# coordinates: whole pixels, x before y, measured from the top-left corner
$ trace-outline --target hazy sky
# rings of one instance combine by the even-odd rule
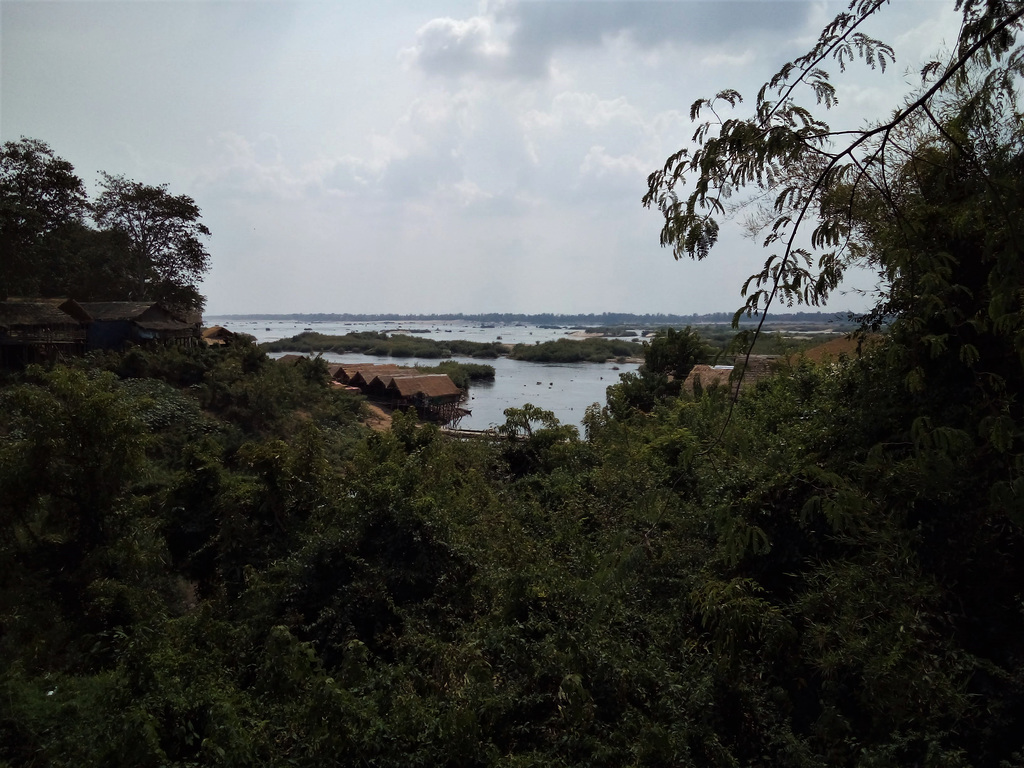
[[[732,0],[464,2],[460,0],[350,0],[68,2],[1,0],[0,10],[0,139],[28,136],[46,141],[91,187],[102,170],[193,196],[214,236],[207,242],[214,264],[204,286],[208,314],[256,312],[728,312],[740,305],[739,286],[767,255],[730,228],[708,262],[677,262],[658,244],[660,216],[641,207],[647,175],[690,138],[689,104],[729,86],[746,95],[745,115],[760,84],[784,62],[805,51],[843,4],[791,0]],[[897,47],[897,63],[885,76],[856,67],[840,78],[841,107],[832,116],[833,125],[857,126],[894,108],[924,59],[956,36],[953,0],[895,0],[870,29]],[[834,297],[830,309],[862,309],[866,300],[850,293]]]

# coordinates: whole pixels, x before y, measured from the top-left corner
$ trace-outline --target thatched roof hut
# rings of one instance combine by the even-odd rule
[[[393,371],[403,370],[403,368],[395,364],[376,364],[361,363],[357,364],[342,364],[335,378],[344,383],[356,386],[366,386],[375,374]],[[357,384],[354,380],[361,373],[360,380],[361,384]]]
[[[458,401],[462,395],[462,391],[454,383],[447,374],[423,374],[411,376],[393,376],[387,386],[388,391],[394,393],[398,398],[412,400],[420,399],[432,402],[440,402],[452,400]]]
[[[454,383],[447,374],[426,374],[415,376],[394,376],[388,386],[388,390],[397,406],[402,407],[413,406],[421,418],[428,419],[443,424],[447,424],[458,420],[464,412],[458,407],[464,393]]]
[[[227,344],[235,338],[235,333],[221,326],[213,326],[202,330],[201,337],[204,343],[209,346],[221,346]]]
[[[187,345],[197,343],[200,337],[198,323],[189,322],[157,302],[82,302],[80,306],[86,311],[91,319],[88,332],[88,345],[90,349],[119,349],[128,344],[154,341],[179,343]]]
[[[750,355],[749,358],[739,358],[734,366],[719,366],[697,365],[691,370],[683,384],[683,389],[690,393],[716,386],[730,387],[732,392],[742,392],[755,386],[757,382],[772,374],[778,357],[774,355]]]
[[[361,372],[354,377],[351,383],[355,386],[359,386],[368,396],[380,398],[390,397],[394,394],[389,390],[391,382],[396,378],[421,376],[421,372],[411,368],[403,368],[403,369],[381,372],[372,375],[368,372]]]
[[[741,392],[748,388],[752,388],[760,381],[773,375],[781,358],[777,355],[750,355],[746,362],[746,368],[743,372],[740,387]],[[740,369],[743,362],[741,359],[735,368]],[[741,374],[737,373],[737,378]]]
[[[28,363],[48,362],[84,353],[86,342],[89,316],[77,302],[67,299],[10,299],[0,303],[0,365],[7,367],[19,367]]]
[[[871,334],[867,335],[850,335],[834,339],[806,350],[802,354],[808,360],[819,363],[838,362],[841,357],[858,357],[868,348],[881,342],[882,338],[881,334]]]
[[[733,366],[714,366],[703,364],[699,364],[694,366],[683,383],[683,389],[692,394],[695,392],[717,386],[728,387],[733,370]]]

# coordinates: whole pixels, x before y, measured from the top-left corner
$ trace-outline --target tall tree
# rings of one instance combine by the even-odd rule
[[[644,345],[644,367],[654,373],[662,373],[670,375],[680,381],[684,380],[696,364],[703,362],[711,356],[712,350],[700,337],[698,333],[688,326],[684,329],[678,331],[672,328],[666,328],[658,331],[650,341]]]
[[[123,233],[129,241],[131,264],[129,272],[130,298],[159,300],[186,310],[201,310],[205,302],[197,287],[210,264],[210,257],[202,241],[211,231],[200,221],[201,213],[193,198],[186,195],[171,195],[166,185],[151,186],[102,172],[101,193],[93,206],[93,215],[99,227]]]
[[[83,184],[68,161],[56,156],[47,144],[37,139],[22,138],[18,141],[5,142],[0,150],[0,270],[0,300],[12,294],[36,295],[41,288],[41,278],[37,265],[40,252],[59,231],[71,225],[80,225],[87,207],[87,199]]]

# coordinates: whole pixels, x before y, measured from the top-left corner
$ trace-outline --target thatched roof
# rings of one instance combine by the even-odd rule
[[[81,302],[80,304],[93,320],[104,321],[134,320],[142,315],[154,306],[154,302]]]
[[[201,337],[204,343],[209,346],[221,346],[226,344],[235,337],[235,333],[219,325],[203,329],[201,333]]]
[[[851,335],[831,340],[825,343],[811,348],[802,352],[805,358],[814,362],[838,361],[841,356],[853,357],[858,356],[867,348],[880,342],[882,337],[879,333],[860,337]]]
[[[0,302],[0,344],[20,346],[25,348],[54,345],[84,345],[87,334],[87,323],[77,319],[87,317],[81,307],[71,300],[56,299],[46,300],[16,299]]]
[[[35,300],[18,299],[0,302],[0,326],[7,328],[48,327],[59,327],[63,326],[76,327],[80,325],[79,321],[70,314],[60,308],[60,302],[65,300]]]
[[[136,326],[149,330],[165,332],[175,331],[191,334],[194,330],[193,326],[183,322],[171,319],[165,320],[138,320],[134,321]]]
[[[461,397],[462,392],[454,383],[447,374],[424,374],[411,376],[395,376],[387,386],[389,390],[394,392],[401,397],[411,398],[420,395],[430,398],[454,398]]]
[[[738,387],[740,392],[753,387],[757,382],[773,373],[773,366],[779,357],[774,355],[750,355],[748,359],[740,358],[734,367],[722,366],[695,365],[684,382],[683,388],[693,394],[695,381],[699,380],[703,389],[715,386]],[[742,369],[742,379],[739,377]]]
[[[80,306],[86,311],[92,320],[103,322],[132,321],[140,326],[153,330],[179,330],[187,328],[198,328],[198,321],[191,322],[159,303],[151,302],[81,302]]]
[[[235,334],[229,330],[221,326],[217,325],[204,329],[201,334],[203,339],[216,339],[233,338]]]
[[[746,362],[746,368],[742,377],[742,381],[740,385],[741,391],[748,388],[752,388],[756,383],[772,374],[776,363],[779,359],[779,355],[750,355]],[[740,369],[744,362],[742,359],[737,362],[736,368]]]
[[[391,381],[397,378],[420,377],[424,375],[416,369],[410,368],[377,373],[367,380],[368,385],[373,385],[376,383],[380,383],[386,386],[390,385]],[[363,375],[362,371],[359,376]],[[369,376],[368,372],[365,376]]]
[[[728,387],[730,383],[730,378],[734,368],[730,366],[712,366],[704,364],[699,364],[694,366],[683,383],[683,388],[692,394],[698,380],[702,389],[707,389],[714,386]]]
[[[298,354],[286,354],[279,358],[277,358],[277,362],[282,363],[295,365],[300,360],[306,359],[306,356]]]
[[[363,364],[359,365],[341,365],[339,379],[357,386],[368,386],[376,376],[404,371],[410,371],[415,373],[415,369],[405,368],[392,364]]]

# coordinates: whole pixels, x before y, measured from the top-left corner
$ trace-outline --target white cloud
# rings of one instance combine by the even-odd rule
[[[727,67],[736,68],[740,68],[750,65],[755,60],[755,54],[752,49],[748,49],[738,54],[721,51],[717,51],[706,55],[701,58],[701,62],[705,67],[712,68],[723,68]]]
[[[653,66],[662,60],[654,53],[660,48],[718,47],[748,38],[786,35],[794,27],[802,26],[810,6],[804,3],[785,3],[783,13],[778,3],[737,0],[733,2],[634,2],[630,0],[608,0],[604,2],[503,2],[476,16],[460,20],[449,17],[434,18],[418,28],[415,44],[400,54],[407,63],[431,75],[537,79],[551,75],[558,52],[574,49],[627,48]]]
[[[764,258],[723,235],[722,256],[699,265],[676,265],[658,245],[659,216],[639,205],[647,174],[689,141],[694,129],[686,114],[693,99],[735,86],[749,97],[783,62],[802,52],[793,39],[817,30],[846,4],[779,0],[547,1],[422,0],[416,3],[148,3],[114,0],[101,3],[0,2],[4,74],[0,87],[3,138],[26,135],[45,139],[89,181],[100,168],[194,196],[212,230],[211,311],[550,310],[714,311],[733,306],[740,281]],[[893,42],[908,49],[906,64],[948,27],[949,9],[902,0],[880,14],[904,34]],[[842,106],[857,120],[896,105],[904,84],[898,71],[883,77],[843,76]],[[366,288],[386,264],[387,295]]]
[[[431,20],[417,30],[414,45],[401,51],[400,57],[409,64],[417,66],[426,73],[447,76],[456,76],[470,72],[483,75],[506,76],[511,71],[510,29],[492,16],[475,16],[464,20],[459,20],[445,17]]]
[[[585,176],[594,176],[598,178],[613,177],[623,177],[631,181],[645,178],[649,172],[650,164],[634,155],[624,155],[614,156],[608,153],[603,146],[593,146],[587,153],[580,167],[581,174]]]

